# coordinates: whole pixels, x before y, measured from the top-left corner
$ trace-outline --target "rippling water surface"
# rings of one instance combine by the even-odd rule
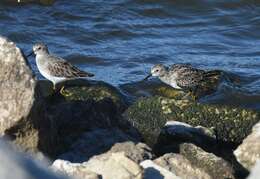
[[[79,0],[75,1],[65,0],[58,0],[53,6],[43,6],[32,4],[22,6],[0,5],[0,34],[8,37],[17,43],[25,52],[29,52],[33,43],[41,41],[47,43],[51,52],[63,57],[83,69],[97,74],[95,79],[103,80],[118,86],[127,83],[133,83],[140,80],[146,75],[153,64],[160,63],[168,64],[177,63],[190,63],[197,67],[204,69],[219,69],[224,70],[240,78],[239,84],[221,87],[221,92],[208,98],[212,102],[223,102],[233,104],[239,104],[260,109],[260,1],[247,0],[243,1],[233,0],[228,1],[214,0],[122,0],[109,1],[101,0]],[[40,77],[32,58],[33,67]]]

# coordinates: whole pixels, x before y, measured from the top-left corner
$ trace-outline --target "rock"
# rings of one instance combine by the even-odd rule
[[[120,112],[124,111],[127,107],[127,104],[126,97],[121,93],[116,88],[109,84],[101,81],[97,81],[77,80],[71,80],[64,83],[63,84],[65,85],[64,94],[65,99],[71,101],[76,101],[74,100],[82,101],[86,101],[90,99],[95,101],[97,102],[108,98],[112,100],[113,102],[117,107]]]
[[[149,150],[149,147],[146,147],[144,143],[142,146],[141,142],[138,147],[133,143],[139,141],[134,138],[124,133],[120,130],[116,128],[112,128],[108,129],[96,129],[92,131],[84,133],[68,150],[69,151],[63,154],[58,157],[60,159],[67,160],[73,162],[84,162],[93,156],[106,152],[111,148],[111,152],[125,151],[127,153],[126,155],[133,159],[140,160],[148,158],[152,155]],[[131,146],[133,150],[129,151],[126,148]],[[124,142],[127,141],[125,145],[117,142]]]
[[[260,122],[253,127],[252,132],[251,134],[244,139],[242,144],[234,151],[234,155],[236,156],[238,160],[243,166],[249,170],[251,170],[254,165],[255,165],[257,160],[260,160]]]
[[[116,143],[109,151],[109,153],[112,153],[123,152],[125,156],[126,156],[130,159],[136,162],[137,163],[139,163],[145,160],[154,158],[154,154],[152,153],[152,149],[145,144],[143,143],[135,143],[131,141],[127,141],[127,142],[120,143]]]
[[[40,162],[23,153],[18,152],[12,147],[5,142],[4,143],[1,139],[0,144],[0,175],[2,179],[14,178],[17,179],[47,179],[45,178],[52,179],[65,179],[68,177],[58,175],[49,170],[45,164],[46,163]]]
[[[0,92],[0,134],[3,135],[5,131],[20,121],[31,116],[37,116],[34,106],[37,102],[37,95],[35,91],[36,81],[29,66],[20,49],[12,42],[5,38],[0,36]]]
[[[259,121],[259,113],[252,110],[247,109],[235,108],[226,106],[222,106],[202,104],[187,100],[170,99],[165,97],[155,96],[156,97],[145,98],[141,98],[127,109],[124,113],[124,118],[129,121],[132,125],[136,127],[142,135],[147,143],[151,146],[155,144],[156,140],[160,133],[162,128],[167,121],[174,121],[172,120],[183,122],[193,126],[202,126],[212,130],[218,141],[232,143],[236,145],[241,142],[250,132],[251,127]]]
[[[177,176],[173,173],[154,163],[154,162],[150,160],[146,160],[140,163],[140,164],[144,169],[144,179],[156,179],[160,178],[169,179],[179,179],[181,178]]]
[[[78,169],[83,172],[87,171],[87,173],[90,171],[102,176],[102,178],[107,179],[119,178],[122,179],[141,179],[142,177],[142,168],[136,163],[128,158],[122,153],[106,153],[104,154],[92,157],[88,162],[86,162],[79,164],[69,164],[63,161],[63,165],[59,165],[58,165],[56,160],[52,166],[56,170],[64,170],[66,168],[70,171],[79,171]],[[79,174],[78,172],[77,175],[84,176],[84,173]],[[72,167],[76,167],[76,169],[70,168]],[[68,165],[68,167],[65,167],[64,166],[64,165]],[[69,171],[64,171],[66,173]],[[61,167],[61,169],[58,168]]]
[[[179,147],[180,144],[185,143],[192,143],[204,149],[210,150],[214,150],[217,146],[217,141],[213,131],[211,131],[208,129],[201,126],[193,127],[190,125],[182,122],[176,121],[168,121],[164,127],[163,128],[158,138],[158,140],[154,147],[156,154],[161,155],[165,153],[177,151]]]
[[[85,167],[78,163],[70,163],[69,161],[61,160],[55,160],[51,167],[52,169],[53,170],[58,173],[62,173],[64,175],[79,179],[100,179],[101,177],[101,176],[85,168]]]
[[[200,148],[192,144],[186,144],[181,144],[179,150],[179,154],[174,154],[172,153],[166,154],[159,158],[154,160],[155,163],[174,173],[181,178],[212,178],[216,179],[221,178],[235,178],[234,172],[231,166],[224,160],[218,157],[211,153],[207,153]]]
[[[259,159],[256,163],[256,164],[252,169],[250,174],[247,179],[259,179],[260,173],[260,161]]]
[[[96,156],[90,159],[88,162],[84,163],[84,164],[88,169],[93,171],[103,176],[101,177],[103,178],[122,178],[122,179],[126,178],[141,179],[142,177],[142,170],[140,166],[133,161],[128,158],[122,153],[108,153],[102,155]]]

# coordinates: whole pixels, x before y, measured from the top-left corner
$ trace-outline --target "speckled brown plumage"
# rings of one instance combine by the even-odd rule
[[[80,70],[76,67],[69,63],[65,61],[56,61],[48,64],[48,68],[50,72],[51,75],[58,77],[72,78],[83,77],[90,77],[94,76],[93,74]]]

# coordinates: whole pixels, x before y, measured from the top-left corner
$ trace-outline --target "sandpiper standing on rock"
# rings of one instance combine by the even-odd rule
[[[42,75],[47,79],[51,81],[52,81],[54,90],[56,90],[56,84],[65,81],[69,79],[74,79],[81,78],[92,77],[95,75],[81,70],[71,64],[63,59],[57,56],[50,54],[46,45],[42,43],[36,43],[33,47],[33,51],[26,57],[28,57],[34,54],[36,55],[36,63],[39,70]],[[61,93],[64,87],[64,85],[61,89]]]
[[[217,70],[211,71],[206,71],[192,67],[190,64],[175,64],[169,67],[167,67],[161,64],[157,64],[151,68],[151,74],[148,75],[144,80],[145,80],[152,76],[158,77],[160,80],[176,89],[178,89],[189,90],[193,96],[194,97],[195,97],[196,91],[198,86],[204,82],[214,80],[219,76],[221,72]]]

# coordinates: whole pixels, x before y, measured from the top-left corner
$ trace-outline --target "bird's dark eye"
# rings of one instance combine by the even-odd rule
[[[37,49],[40,50],[42,48],[40,47]]]
[[[157,70],[159,69],[155,70],[157,72],[160,70]]]

